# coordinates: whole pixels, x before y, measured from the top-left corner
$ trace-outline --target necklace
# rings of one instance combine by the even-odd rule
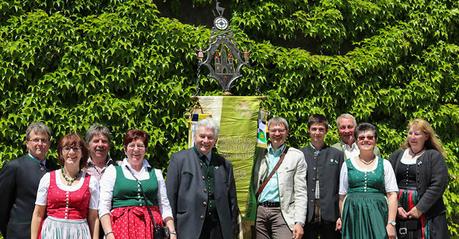
[[[363,164],[368,165],[372,164],[375,160],[375,158],[371,159],[373,160],[367,161],[366,161],[362,159],[359,157],[359,159]]]
[[[75,177],[70,177],[69,179],[66,175],[65,169],[63,167],[62,169],[62,173],[63,177],[67,183],[67,186],[71,186],[76,179],[80,176],[80,172],[82,171],[79,171]]]
[[[416,153],[411,149],[413,148],[408,149],[410,150],[410,154],[411,153],[413,158],[423,153],[424,149],[425,148],[423,148],[417,152]]]

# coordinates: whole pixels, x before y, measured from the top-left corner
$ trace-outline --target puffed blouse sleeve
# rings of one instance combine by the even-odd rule
[[[167,218],[168,217],[173,218],[172,213],[171,207],[168,199],[167,194],[165,183],[161,170],[155,168],[155,172],[158,183],[158,189],[157,196],[160,209],[163,220]]]
[[[397,192],[399,191],[397,183],[395,174],[391,164],[390,161],[380,158],[380,160],[383,160],[384,170],[385,189],[386,193],[391,192]]]
[[[38,205],[42,206],[46,206],[47,205],[47,201],[48,191],[50,183],[50,173],[48,172],[41,178],[37,191],[37,195],[35,204]]]
[[[339,195],[345,195],[347,194],[348,186],[348,172],[346,162],[346,160],[342,165],[340,173],[339,190]],[[350,160],[349,158],[348,160]]]
[[[112,204],[113,192],[116,180],[116,171],[115,166],[111,165],[105,170],[105,171],[101,178],[100,182],[100,198],[98,208],[99,206],[99,217],[101,217],[106,214],[109,214],[112,208],[111,209]]]

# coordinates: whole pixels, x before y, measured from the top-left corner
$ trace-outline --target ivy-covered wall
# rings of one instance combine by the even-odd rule
[[[264,106],[274,114],[286,117],[291,125],[290,145],[300,147],[307,144],[307,117],[313,113],[324,113],[333,125],[326,142],[333,143],[338,139],[334,119],[343,112],[351,112],[360,121],[366,121],[376,124],[380,132],[379,146],[385,158],[398,148],[405,136],[407,120],[420,116],[431,122],[447,148],[450,183],[444,198],[447,204],[449,225],[453,234],[459,236],[459,179],[459,104],[459,2],[452,0],[362,0],[264,1],[238,0],[224,2],[231,11],[231,26],[240,48],[251,51],[251,66],[243,69],[244,77],[235,83],[232,91],[236,95],[267,95]],[[186,114],[192,105],[191,97],[196,93],[196,49],[207,47],[210,31],[209,26],[196,24],[205,22],[215,5],[214,1],[206,0],[181,1],[119,0],[26,0],[20,1],[0,0],[0,164],[24,154],[24,136],[27,125],[34,121],[43,121],[53,129],[53,142],[50,158],[56,158],[55,143],[64,134],[75,131],[83,134],[92,123],[99,122],[109,126],[114,136],[112,156],[119,160],[122,156],[122,137],[129,128],[141,128],[151,133],[150,161],[157,166],[166,168],[170,154],[186,147],[187,127]],[[199,78],[200,94],[213,95],[221,94],[217,83],[201,74]],[[186,13],[180,5],[192,6]]]

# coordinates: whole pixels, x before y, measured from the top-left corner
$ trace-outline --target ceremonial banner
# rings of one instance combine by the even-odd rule
[[[258,119],[259,109],[262,97],[250,96],[199,96],[198,99],[200,107],[199,112],[194,112],[192,117],[196,123],[198,119],[210,116],[220,125],[220,132],[217,147],[219,153],[232,162],[234,169],[234,174],[236,183],[238,202],[242,217],[245,217],[249,198],[250,198],[249,191],[251,180],[255,151],[257,144],[257,134],[260,135],[266,134],[258,132]],[[193,122],[190,128],[190,139],[193,134]],[[189,141],[190,147],[194,146],[191,139]]]
[[[259,165],[262,158],[265,155],[264,152],[266,150],[268,142],[267,135],[267,122],[268,114],[266,111],[260,110],[258,116],[257,142],[256,147],[254,153],[252,171],[252,177],[250,182],[251,186],[249,189],[249,198],[247,202],[247,208],[244,219],[245,221],[250,222],[254,222],[256,218],[257,202],[255,195],[256,191],[256,183]],[[253,223],[248,224],[253,225]]]

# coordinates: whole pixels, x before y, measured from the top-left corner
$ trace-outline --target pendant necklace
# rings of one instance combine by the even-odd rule
[[[411,148],[409,149],[411,154],[412,154],[412,158],[413,158],[423,153],[424,149],[425,148],[423,148],[417,152],[415,153]]]
[[[67,186],[71,186],[76,179],[80,176],[80,172],[82,171],[79,171],[75,177],[70,177],[69,179],[66,175],[65,170],[66,169],[62,168],[62,173],[63,177],[67,183]]]

